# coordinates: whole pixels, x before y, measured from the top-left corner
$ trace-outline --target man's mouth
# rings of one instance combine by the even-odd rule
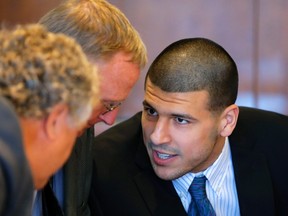
[[[161,159],[165,160],[170,158],[174,156],[174,155],[163,153],[158,152],[156,151],[157,156]]]

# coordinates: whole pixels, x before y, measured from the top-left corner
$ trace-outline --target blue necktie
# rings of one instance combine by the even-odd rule
[[[195,177],[190,187],[189,188],[189,192],[191,195],[191,203],[189,207],[188,214],[188,216],[216,216],[215,212],[208,198],[207,197],[205,187],[206,179],[205,175],[201,177]]]

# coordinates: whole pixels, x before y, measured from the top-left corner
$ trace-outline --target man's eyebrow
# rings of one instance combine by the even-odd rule
[[[181,114],[177,113],[173,113],[170,115],[174,117],[188,119],[192,121],[197,121],[197,119],[188,114]]]
[[[187,119],[193,121],[199,121],[194,117],[192,117],[192,116],[188,114],[173,113],[169,115],[173,117],[174,117]],[[156,109],[145,100],[142,102],[143,106],[152,107],[150,108]]]
[[[154,108],[145,100],[142,102],[143,106],[148,106]]]

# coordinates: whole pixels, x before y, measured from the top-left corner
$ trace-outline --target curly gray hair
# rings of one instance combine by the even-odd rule
[[[82,123],[88,119],[93,108],[99,99],[98,94],[99,84],[96,68],[89,63],[81,48],[73,39],[61,34],[56,34],[48,32],[44,27],[39,24],[29,24],[31,25],[17,26],[12,32],[6,29],[0,30],[0,94],[10,100],[14,106],[19,116],[31,118],[43,118],[50,112],[52,107],[60,103],[67,104],[72,118],[75,124]]]

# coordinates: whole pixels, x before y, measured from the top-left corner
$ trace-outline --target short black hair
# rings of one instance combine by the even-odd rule
[[[225,49],[218,44],[206,38],[187,38],[174,42],[164,49],[156,58],[151,65],[146,76],[145,85],[148,77],[152,84],[167,92],[186,92],[206,90],[209,95],[209,99],[208,110],[219,112],[228,106],[236,102],[238,90],[238,72],[236,64],[232,58]]]

